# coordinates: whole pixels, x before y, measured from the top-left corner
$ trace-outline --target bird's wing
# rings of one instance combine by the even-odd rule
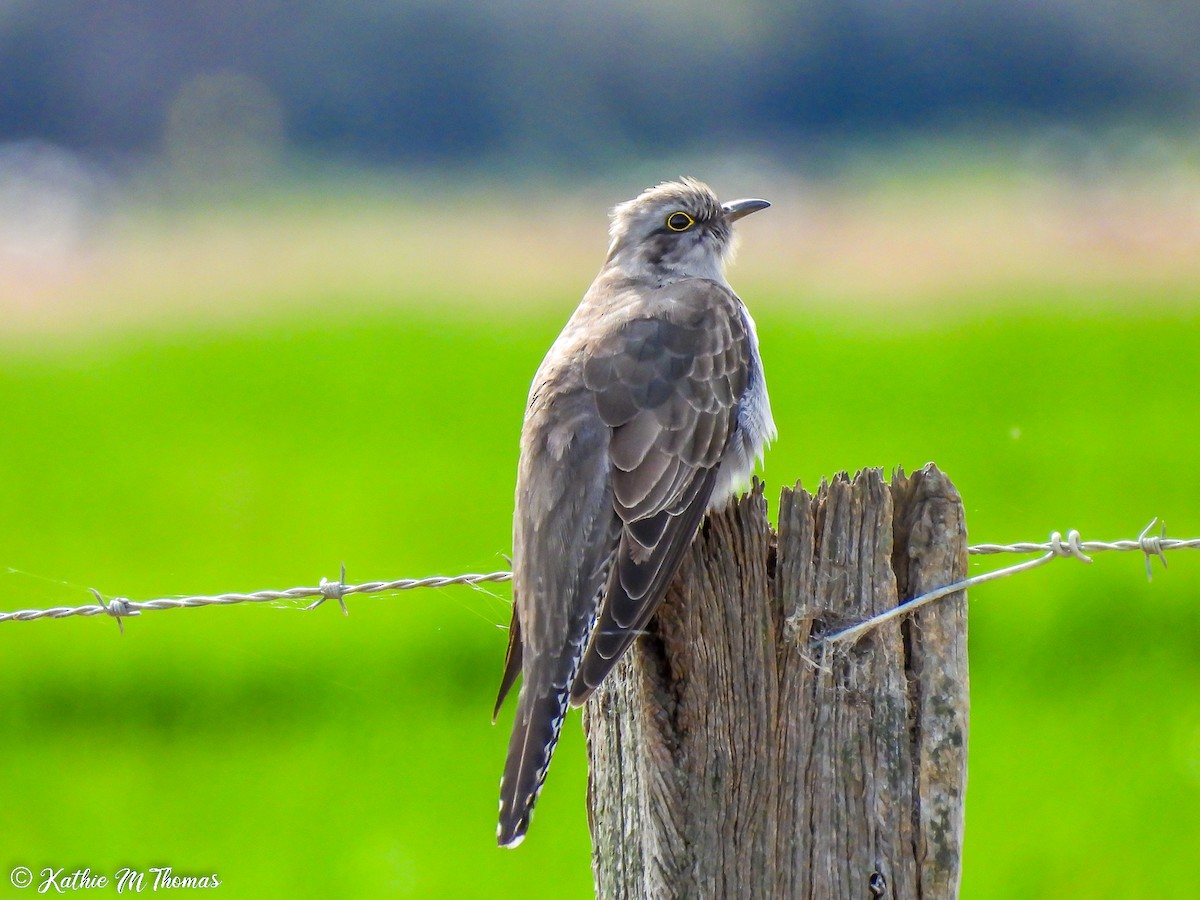
[[[574,379],[554,374],[546,376],[539,370],[523,430],[514,521],[513,571],[514,613],[509,652],[496,709],[521,669],[522,681],[501,785],[498,839],[502,846],[516,846],[524,834],[561,729],[573,677],[592,623],[618,537],[619,522],[613,511],[607,454],[609,430],[600,420],[590,394]]]
[[[593,394],[602,421],[613,430],[608,450],[614,509],[622,526],[602,608],[571,689],[570,702],[578,707],[588,698],[652,617],[694,536],[710,500],[723,452],[736,425],[737,407],[747,385],[750,348],[738,300],[727,288],[708,280],[688,280],[657,290],[642,316],[634,316],[596,345],[584,368],[584,383]]]

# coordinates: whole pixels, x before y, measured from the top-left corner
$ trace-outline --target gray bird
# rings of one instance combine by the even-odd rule
[[[706,184],[687,178],[653,187],[613,210],[608,254],[603,267],[536,372],[528,399],[521,439],[513,533],[514,609],[496,713],[520,672],[522,683],[500,791],[498,844],[513,848],[523,840],[569,705],[582,706],[650,621],[708,509],[720,508],[745,481],[775,432],[752,317],[724,278],[724,267],[733,247],[733,222],[770,204],[757,198],[721,203]]]

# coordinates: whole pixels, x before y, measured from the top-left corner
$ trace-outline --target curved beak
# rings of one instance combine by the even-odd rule
[[[771,204],[767,201],[762,199],[740,199],[721,204],[725,220],[731,223],[754,212],[768,208]]]

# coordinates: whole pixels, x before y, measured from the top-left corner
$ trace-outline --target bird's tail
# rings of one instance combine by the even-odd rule
[[[524,684],[520,692],[504,772],[500,785],[500,804],[497,837],[500,847],[514,848],[520,844],[528,828],[534,805],[543,784],[552,754],[557,743],[568,704],[569,689],[566,684],[539,690],[535,684]]]

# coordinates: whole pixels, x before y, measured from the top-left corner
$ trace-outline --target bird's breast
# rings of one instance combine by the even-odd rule
[[[747,309],[742,305],[741,312],[746,328],[749,347],[746,389],[739,401],[734,429],[721,462],[709,509],[722,509],[737,491],[746,485],[758,460],[762,459],[767,444],[777,436],[760,355],[756,327]]]

